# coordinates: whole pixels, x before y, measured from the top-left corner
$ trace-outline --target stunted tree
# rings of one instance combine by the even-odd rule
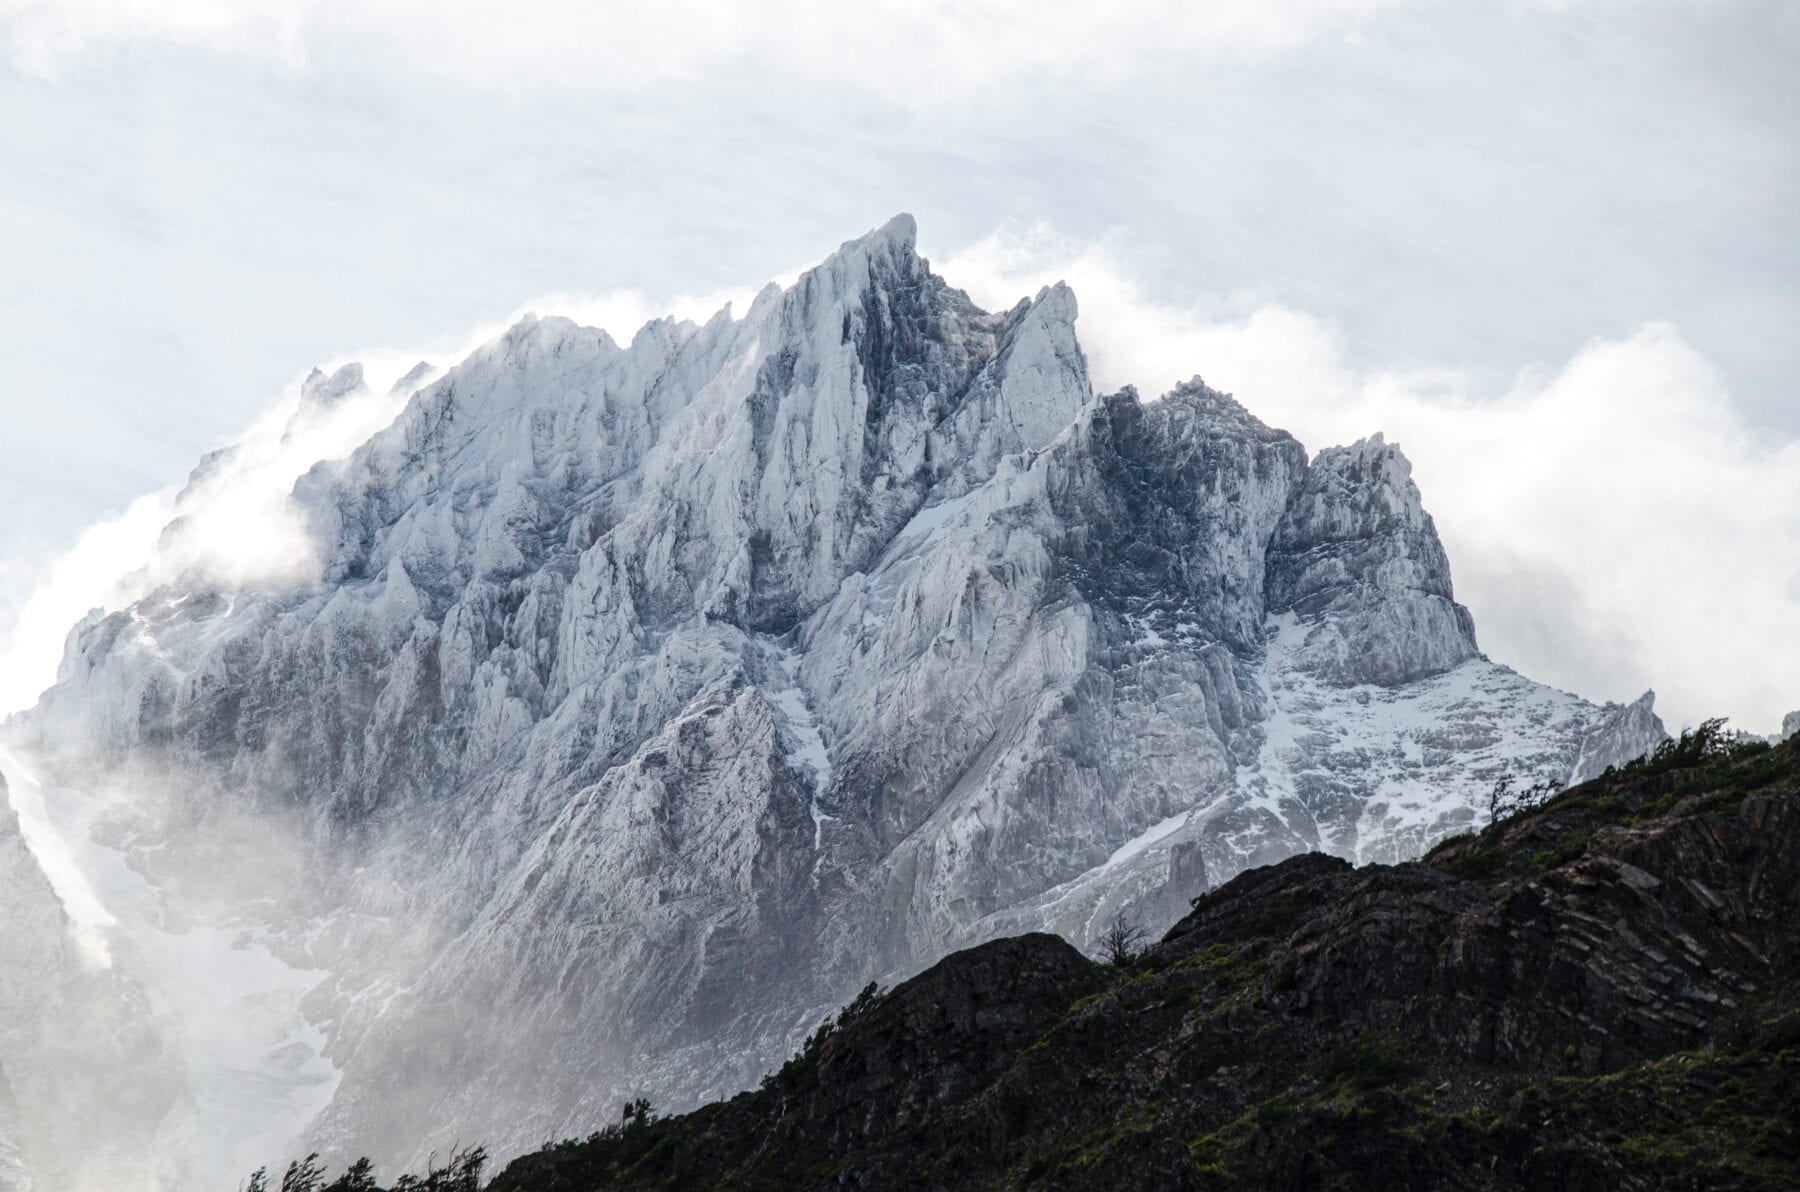
[[[1489,823],[1498,823],[1509,811],[1512,797],[1512,776],[1503,774],[1491,788],[1489,802]]]
[[[356,1160],[343,1174],[323,1188],[321,1192],[382,1192],[374,1177],[372,1163],[367,1157]]]
[[[367,1158],[358,1159],[339,1176],[328,1183],[318,1155],[314,1153],[288,1165],[278,1190],[271,1187],[267,1169],[258,1169],[241,1188],[239,1192],[385,1192],[375,1178],[373,1163]],[[392,1185],[391,1192],[480,1192],[482,1171],[488,1159],[483,1147],[459,1148],[453,1151],[447,1163],[440,1166],[434,1156],[428,1160],[425,1174],[404,1174]],[[627,1107],[626,1120],[628,1124],[655,1120],[648,1102],[640,1098]]]
[[[305,1159],[290,1162],[283,1177],[279,1192],[319,1192],[324,1181],[324,1168],[318,1163],[319,1155],[315,1152],[308,1155]]]
[[[393,1186],[393,1192],[479,1192],[481,1172],[487,1157],[484,1148],[476,1147],[454,1151],[445,1166],[439,1167],[434,1159],[428,1160],[426,1173],[422,1176],[409,1174],[401,1177]]]
[[[1098,941],[1103,962],[1118,968],[1131,968],[1142,954],[1147,938],[1145,929],[1121,913],[1116,915]]]
[[[621,1112],[621,1126],[627,1130],[646,1126],[656,1121],[656,1114],[651,1103],[647,1098],[640,1096],[624,1103]]]
[[[1548,779],[1535,783],[1521,791],[1514,790],[1512,776],[1504,775],[1495,782],[1490,792],[1489,805],[1489,823],[1497,823],[1512,816],[1541,806],[1560,791],[1558,784]]]

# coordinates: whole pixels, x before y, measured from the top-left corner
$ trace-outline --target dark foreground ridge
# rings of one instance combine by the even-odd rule
[[[1794,1188],[1800,1176],[1800,744],[1732,746],[1711,728],[1666,745],[1657,756],[1583,785],[1476,834],[1443,843],[1420,863],[1359,868],[1316,854],[1246,873],[1205,897],[1162,941],[1125,966],[1096,964],[1053,935],[1027,935],[963,951],[886,994],[862,998],[758,1090],[674,1119],[636,1112],[620,1127],[514,1160],[488,1187],[498,1192],[727,1187],[780,1189],[1631,1188]]]

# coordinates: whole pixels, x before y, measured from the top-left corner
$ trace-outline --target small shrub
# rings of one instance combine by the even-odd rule
[[[1415,1072],[1415,1066],[1402,1053],[1396,1040],[1389,1037],[1365,1033],[1327,1055],[1318,1071],[1329,1082],[1355,1091],[1364,1092],[1397,1084],[1411,1077]]]
[[[1681,769],[1692,768],[1714,760],[1734,760],[1767,750],[1768,744],[1760,740],[1744,740],[1725,730],[1725,718],[1710,718],[1691,729],[1684,729],[1679,737],[1665,739],[1653,751],[1609,772],[1621,777],[1645,777]]]
[[[760,1086],[767,1089],[783,1078],[793,1079],[815,1065],[825,1044],[836,1032],[869,1013],[880,1001],[884,992],[877,982],[870,982],[836,1016],[825,1019],[805,1041],[799,1051],[789,1058],[778,1071],[764,1075]]]
[[[1559,791],[1559,785],[1547,779],[1520,790],[1514,790],[1512,776],[1506,775],[1497,780],[1490,792],[1489,805],[1489,823],[1495,823],[1543,805]]]

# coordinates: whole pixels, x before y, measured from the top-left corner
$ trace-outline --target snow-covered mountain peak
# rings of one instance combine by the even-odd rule
[[[232,447],[198,470],[182,514],[197,532],[213,498],[282,485],[276,507],[239,501],[309,564],[298,579],[232,588],[212,572],[173,571],[142,599],[79,627],[61,680],[22,729],[49,762],[95,775],[172,775],[173,805],[138,827],[143,869],[185,889],[202,881],[169,845],[231,813],[299,816],[302,882],[261,924],[328,981],[316,995],[344,1081],[315,1133],[329,1147],[380,1149],[387,1138],[444,1143],[476,1125],[501,1148],[592,1127],[627,1093],[674,1105],[750,1082],[846,993],[994,933],[1047,926],[1086,943],[1118,912],[1168,922],[1204,887],[1303,848],[1397,857],[1473,820],[1499,774],[1560,780],[1643,748],[1661,732],[1649,705],[1599,709],[1483,660],[1406,457],[1379,436],[1316,454],[1197,377],[1155,400],[1093,394],[1067,285],[989,313],[931,271],[902,215],[733,315],[648,322],[626,344],[566,319],[528,317],[445,372],[377,399],[348,368],[307,384],[347,395],[300,426],[311,439]]]
[[[1166,408],[1162,416],[1179,420],[1181,425],[1204,429],[1203,433],[1216,436],[1239,435],[1270,443],[1298,444],[1288,432],[1266,425],[1231,394],[1212,388],[1197,374],[1150,402],[1141,402],[1135,388],[1129,386],[1119,395],[1153,408]]]
[[[914,216],[901,211],[878,227],[860,236],[844,242],[835,255],[841,257],[857,250],[873,252],[890,252],[910,254],[915,251],[917,239],[917,224]]]
[[[423,386],[439,371],[438,367],[426,361],[420,360],[394,382],[389,391],[389,396],[407,396]]]
[[[1073,326],[1079,314],[1079,302],[1075,291],[1065,281],[1060,280],[1040,288],[1036,295],[1027,300],[1021,300],[1039,309],[1043,317]]]
[[[363,366],[359,363],[349,363],[341,367],[328,376],[315,367],[302,384],[301,397],[303,406],[329,407],[366,390]]]

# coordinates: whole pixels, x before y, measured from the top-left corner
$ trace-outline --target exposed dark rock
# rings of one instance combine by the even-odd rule
[[[1599,778],[1480,833],[1443,844],[1421,863],[1359,868],[1316,854],[1244,873],[1212,893],[1136,964],[1123,970],[1087,961],[1054,936],[1022,936],[960,952],[879,999],[864,999],[758,1090],[675,1119],[645,1120],[516,1160],[492,1184],[496,1192],[615,1188],[1369,1188],[1780,1188],[1800,1177],[1800,745],[1728,745],[1713,738]]]

